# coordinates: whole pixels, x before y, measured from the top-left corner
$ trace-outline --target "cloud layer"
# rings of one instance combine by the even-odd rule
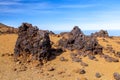
[[[78,25],[79,26],[83,29],[103,29],[101,28],[108,29],[120,29],[120,18],[119,13],[120,15],[120,8],[119,10],[120,5],[120,1],[118,0],[79,0],[4,0],[0,0],[0,22],[7,23],[8,25],[17,26],[23,22],[29,22],[41,26],[40,28],[44,29],[57,30],[67,30],[71,29],[74,25]]]

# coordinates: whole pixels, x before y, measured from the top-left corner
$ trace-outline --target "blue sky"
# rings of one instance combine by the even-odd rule
[[[112,29],[120,29],[120,0],[0,0],[0,22],[11,26],[18,27],[20,26],[22,22],[27,22],[37,26],[41,29],[46,29],[55,31],[56,30],[70,30],[75,26],[77,25],[78,26],[83,30],[96,30],[103,29],[107,30]]]

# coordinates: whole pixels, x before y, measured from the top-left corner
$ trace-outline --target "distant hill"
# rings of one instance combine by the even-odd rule
[[[9,27],[7,25],[0,23],[0,28],[3,27]]]
[[[17,33],[18,31],[18,29],[10,26],[8,26],[2,23],[0,23],[0,34],[4,34]]]

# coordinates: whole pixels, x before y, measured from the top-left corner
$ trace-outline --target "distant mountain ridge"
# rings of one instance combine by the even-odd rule
[[[9,33],[7,34],[14,33],[16,33],[14,34],[18,33],[18,29],[10,26],[8,26],[2,23],[0,23],[0,34],[5,34]]]

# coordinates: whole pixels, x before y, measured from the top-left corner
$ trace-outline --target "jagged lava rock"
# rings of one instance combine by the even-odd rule
[[[104,30],[100,30],[99,32],[92,33],[91,36],[98,37],[109,37],[109,36],[108,32]]]
[[[50,53],[51,46],[50,43],[49,35],[46,31],[40,30],[36,27],[33,27],[32,24],[24,23],[19,27],[18,35],[18,39],[17,39],[15,47],[14,52],[15,55],[26,54],[31,54],[37,57],[36,58],[36,59],[42,61],[40,60],[47,59],[49,57]]]
[[[90,51],[95,54],[100,53],[102,53],[102,47],[99,45],[97,40],[96,37],[92,36],[88,36],[84,35],[84,33],[78,28],[80,27],[75,26],[71,32],[68,33],[70,34],[66,33],[68,34],[68,38],[63,37],[63,38],[59,40],[59,46],[64,47],[62,48],[66,48],[70,50],[74,50],[74,49],[86,51]]]

